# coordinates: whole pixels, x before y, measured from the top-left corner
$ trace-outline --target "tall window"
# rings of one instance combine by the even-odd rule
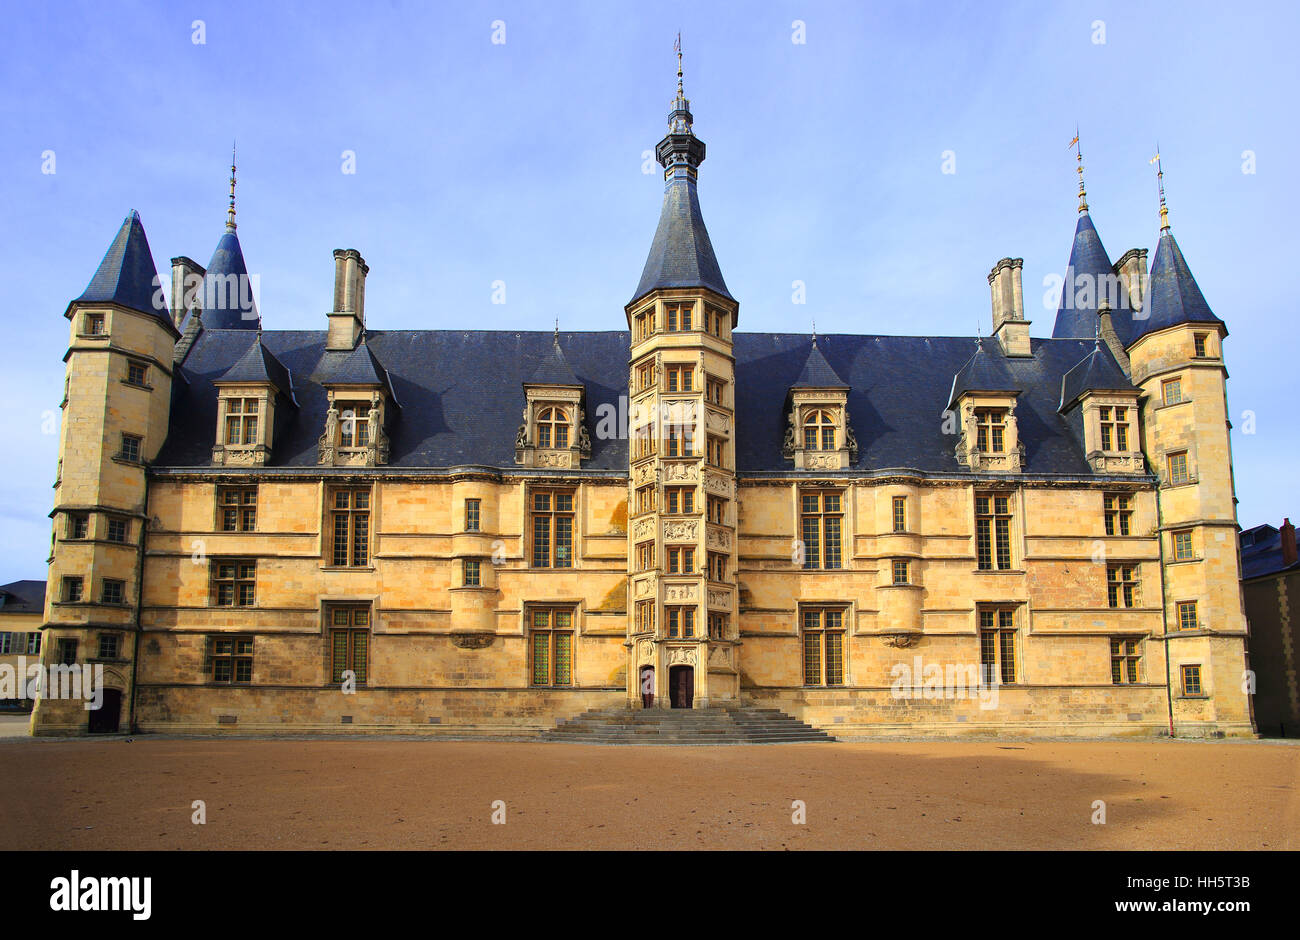
[[[74,638],[60,638],[57,643],[56,652],[56,660],[59,664],[66,665],[72,665],[76,663],[78,646],[78,640]]]
[[[633,433],[633,459],[639,459],[651,456],[657,452],[657,440],[654,434],[654,424],[646,424],[636,429]]]
[[[476,532],[480,531],[480,499],[467,499],[465,502],[465,528],[467,532]]]
[[[252,560],[219,560],[212,563],[212,577],[214,602],[216,606],[227,606],[250,607],[255,605],[255,585],[256,563]]]
[[[686,546],[669,547],[667,551],[667,569],[669,574],[690,574],[695,573],[694,548]]]
[[[690,365],[669,365],[665,367],[666,381],[666,391],[671,392],[693,391],[694,367]]]
[[[842,519],[841,494],[837,492],[806,492],[801,495],[801,532],[804,545],[804,569],[838,569],[842,567],[841,556],[841,537]]]
[[[804,448],[811,450],[835,450],[835,422],[829,412],[818,410],[812,412],[805,418],[804,427]]]
[[[668,426],[666,457],[685,457],[694,456],[693,427],[673,425]]]
[[[1199,626],[1197,611],[1197,602],[1193,601],[1180,602],[1176,605],[1179,630],[1196,630]]]
[[[906,502],[906,497],[896,496],[892,500],[892,528],[894,532],[905,532],[907,527]]]
[[[1162,397],[1164,405],[1170,405],[1178,403],[1184,400],[1181,385],[1181,377],[1165,380],[1162,384]]]
[[[539,490],[532,493],[532,566],[538,568],[573,568],[574,493],[569,491]]]
[[[1140,600],[1138,570],[1137,565],[1121,564],[1108,565],[1107,574],[1108,603],[1110,608],[1131,608],[1137,606]]]
[[[235,446],[252,445],[257,442],[257,429],[259,417],[259,400],[255,398],[231,398],[225,400],[226,415],[225,444]]]
[[[573,612],[569,609],[536,608],[531,611],[531,629],[532,685],[572,686],[572,664]]]
[[[707,463],[712,466],[721,468],[725,466],[724,460],[725,444],[723,439],[712,435],[707,435]]]
[[[643,571],[651,569],[655,567],[655,545],[654,541],[647,541],[638,544],[636,547],[636,554],[637,570]],[[670,549],[670,558],[672,557]]]
[[[345,671],[352,670],[357,684],[364,684],[368,677],[370,622],[370,611],[368,607],[353,605],[336,605],[329,608],[331,667],[331,682],[343,683]]]
[[[29,632],[26,636],[25,654],[30,656],[39,655],[41,648],[41,634],[38,632]]]
[[[567,415],[561,408],[546,408],[539,413],[537,424],[537,447],[546,449],[550,448],[561,449],[569,447],[569,423]]]
[[[635,510],[636,514],[640,514],[652,511],[655,507],[655,488],[653,484],[637,488],[635,495]]]
[[[1201,668],[1199,664],[1186,664],[1181,666],[1181,673],[1183,692],[1184,696],[1200,696],[1204,695],[1201,679]]]
[[[665,306],[667,328],[668,332],[687,331],[692,329],[693,304],[670,304]]]
[[[332,492],[332,565],[340,567],[366,567],[369,562],[370,502],[371,493],[369,489],[337,489]]]
[[[670,514],[689,514],[695,511],[694,505],[695,489],[691,487],[668,487],[665,491],[666,502],[665,511]]]
[[[634,321],[635,325],[636,339],[638,341],[644,340],[654,332],[654,314],[652,309],[636,316]]]
[[[636,386],[638,391],[646,389],[650,387],[654,384],[654,365],[652,361],[638,366],[637,371],[637,384]]]
[[[1116,451],[1125,452],[1129,450],[1129,435],[1128,408],[1117,406],[1101,406],[1099,410],[1101,437],[1101,450],[1106,451]]]
[[[843,665],[844,611],[840,608],[804,608],[801,613],[802,619],[803,667],[805,685],[839,686],[844,684]]]
[[[1110,639],[1112,684],[1133,684],[1139,682],[1139,667],[1141,656],[1140,647],[1141,639],[1115,637]]]
[[[1175,531],[1173,535],[1174,557],[1177,561],[1190,560],[1194,558],[1192,529]]]
[[[654,616],[655,608],[655,601],[643,601],[636,604],[636,625],[638,633],[653,633],[655,629],[655,620]]]
[[[666,614],[668,625],[668,637],[673,638],[692,638],[695,634],[695,607],[666,607]]]
[[[1131,532],[1132,504],[1132,494],[1120,493],[1108,493],[1103,496],[1104,510],[1105,532],[1107,536],[1128,536]]]
[[[977,409],[975,413],[977,425],[977,450],[983,453],[995,454],[1004,452],[1005,434],[1006,409]]]
[[[464,559],[462,563],[462,577],[463,585],[467,587],[477,587],[481,586],[480,560]]]
[[[370,445],[369,421],[370,403],[361,401],[338,402],[340,416],[338,424],[339,430],[339,446],[346,448],[363,448]]]
[[[1011,520],[1010,495],[994,494],[977,494],[975,501],[976,524],[977,560],[979,570],[1007,570],[1011,568],[1010,529]]]
[[[711,639],[725,639],[727,635],[727,627],[728,615],[720,613],[714,613],[710,612],[708,616],[709,635]]]
[[[709,376],[706,380],[706,398],[710,403],[719,405],[723,404],[725,383],[721,380]]]
[[[896,559],[892,561],[892,583],[895,585],[906,585],[910,583],[910,565],[908,560],[902,559]]]
[[[706,317],[706,328],[709,333],[715,336],[722,337],[724,328],[724,319],[726,315],[723,311],[717,308],[706,305],[705,309]]]
[[[205,671],[212,682],[246,684],[251,682],[253,658],[254,638],[239,636],[207,636],[207,659]]]
[[[227,532],[242,531],[254,531],[256,526],[257,498],[257,486],[248,487],[218,487],[217,491],[218,513],[220,529]]]
[[[717,582],[723,582],[727,580],[727,563],[728,557],[726,554],[717,552],[709,552],[707,557],[708,579]]]
[[[707,496],[707,517],[709,522],[716,524],[726,524],[726,501],[722,498],[711,496]]]
[[[1013,608],[981,608],[979,612],[981,663],[985,684],[1008,684],[1016,682],[1016,633]]]
[[[1198,333],[1194,335],[1194,355],[1198,358],[1204,358],[1208,356],[1207,347],[1208,334]]]
[[[1186,450],[1167,455],[1167,481],[1170,485],[1187,483],[1189,479],[1188,463]]]

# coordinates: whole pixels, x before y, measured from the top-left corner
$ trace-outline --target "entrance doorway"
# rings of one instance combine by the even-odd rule
[[[671,708],[693,708],[694,679],[693,667],[684,665],[670,666],[670,684]]]
[[[655,683],[653,666],[647,665],[641,667],[639,677],[640,684],[639,688],[643,709],[653,708]]]
[[[121,690],[105,688],[103,692],[103,698],[100,709],[90,711],[89,724],[89,732],[93,734],[114,734],[118,732],[119,726],[122,695]]]

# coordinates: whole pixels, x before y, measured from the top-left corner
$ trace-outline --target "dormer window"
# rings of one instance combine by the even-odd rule
[[[977,409],[975,413],[977,428],[977,450],[985,454],[1001,454],[1005,452],[1005,427],[1007,413],[1005,409]]]
[[[364,448],[370,445],[369,425],[370,403],[361,401],[339,401],[338,405],[339,413],[339,446],[345,448]]]
[[[546,408],[541,411],[536,424],[537,436],[537,447],[544,449],[563,449],[569,447],[569,436],[570,428],[568,415],[561,409],[557,408]]]
[[[231,398],[226,400],[225,446],[254,446],[258,441],[259,401],[254,398]]]
[[[1100,406],[1099,412],[1101,439],[1101,450],[1108,452],[1127,452],[1129,448],[1129,409],[1121,406]]]
[[[816,410],[809,413],[805,419],[803,436],[805,449],[830,451],[836,449],[835,444],[836,433],[835,420],[828,411]]]

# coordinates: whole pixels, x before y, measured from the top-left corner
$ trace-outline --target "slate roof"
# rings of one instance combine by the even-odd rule
[[[1087,391],[1110,390],[1137,390],[1115,359],[1109,348],[1104,344],[1094,341],[1094,347],[1087,357],[1067,372],[1062,380],[1060,410],[1064,411],[1071,406]]]
[[[791,387],[796,388],[849,388],[830,365],[820,351],[814,338],[802,372]]]
[[[385,366],[402,408],[390,430],[390,466],[397,468],[442,468],[473,465],[515,470],[514,440],[525,401],[523,386],[552,353],[552,332],[458,331],[369,331],[366,346]],[[819,335],[818,348],[830,369],[849,386],[848,404],[860,449],[854,470],[905,469],[950,473],[963,473],[954,456],[955,438],[942,427],[954,375],[971,361],[971,338]],[[791,472],[792,464],[782,457],[786,397],[810,358],[806,333],[736,333],[735,337],[737,464],[739,473]],[[999,360],[1014,387],[1021,390],[1016,412],[1025,453],[1024,473],[1092,475],[1077,432],[1058,410],[1062,377],[1093,350],[1094,339],[1034,339],[1030,356]],[[171,431],[155,467],[209,467],[217,412],[214,382],[248,351],[247,332],[204,329],[180,368],[186,381],[176,384]],[[261,340],[290,373],[299,407],[272,453],[269,466],[314,468],[326,410],[325,380],[338,353],[325,353],[325,331],[265,331]],[[629,333],[619,332],[560,332],[559,341],[564,358],[586,389],[586,421],[593,452],[582,468],[627,473],[627,438],[606,439],[596,432],[602,416],[627,394]]]
[[[266,348],[259,333],[248,347],[247,352],[225,373],[218,378],[219,382],[270,383],[284,395],[292,399],[292,379],[288,369]]]
[[[21,580],[0,586],[0,613],[12,614],[43,613],[46,587],[46,581],[30,580]]]
[[[630,303],[659,288],[686,287],[704,287],[733,300],[726,286],[701,213],[695,180],[683,177],[674,177],[667,182],[659,222],[639,284]]]
[[[1187,323],[1206,323],[1222,325],[1223,321],[1212,312],[1193,276],[1173,235],[1168,229],[1164,229],[1160,236],[1149,278],[1145,311],[1148,316],[1143,320],[1136,320],[1133,339],[1170,326]]]
[[[1300,561],[1290,567],[1284,563],[1282,553],[1281,533],[1278,528],[1265,524],[1240,532],[1242,575],[1243,580],[1265,576],[1300,568]],[[1296,532],[1298,550],[1300,552],[1300,532]]]
[[[125,219],[86,289],[73,303],[112,303],[156,317],[174,329],[165,301],[155,305],[155,294],[161,299],[160,284],[145,232],[138,213],[132,209],[131,214]]]
[[[251,294],[251,285],[241,246],[235,230],[228,226],[220,239],[206,270],[202,286],[202,318],[205,329],[221,329],[254,330],[259,328],[260,322],[255,302]]]
[[[322,358],[319,370],[319,382],[324,385],[341,386],[381,386],[396,403],[397,398],[388,369],[378,360],[368,341],[368,334],[363,333],[356,347],[351,350],[326,352]]]
[[[1115,271],[1088,212],[1084,210],[1079,216],[1053,332],[1053,338],[1094,338],[1097,331],[1097,316],[1101,300],[1105,297],[1112,307],[1112,324],[1120,340],[1127,345],[1133,338],[1132,309],[1130,300],[1122,284],[1118,283],[1119,297],[1111,299],[1107,294],[1107,286],[1117,282]],[[1085,291],[1077,285],[1076,278],[1082,275],[1090,279],[1091,287]]]
[[[1020,392],[1021,386],[1008,368],[1008,359],[1002,354],[1000,344],[995,340],[987,341],[982,338],[976,340],[976,350],[952,378],[948,407],[952,407],[960,396],[967,392],[984,391]]]

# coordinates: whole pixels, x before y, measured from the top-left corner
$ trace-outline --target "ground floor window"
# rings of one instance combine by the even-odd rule
[[[1201,679],[1201,666],[1197,664],[1181,665],[1181,672],[1183,691],[1184,696],[1203,696],[1204,692]]]
[[[804,608],[801,613],[804,685],[838,686],[844,683],[843,668],[844,608]]]
[[[1110,640],[1112,681],[1115,684],[1130,684],[1139,682],[1141,651],[1140,640],[1136,638],[1116,638]]]
[[[530,640],[532,685],[568,686],[572,684],[573,616],[572,609],[542,608],[533,608],[530,615]]]
[[[998,683],[1009,684],[1017,681],[1015,612],[1013,608],[983,608],[979,612],[981,666],[984,681],[989,684]]]
[[[341,605],[328,608],[331,650],[331,682],[343,683],[345,671],[352,671],[358,684],[364,684],[368,678],[370,622],[370,609],[364,606]]]
[[[254,641],[252,637],[208,636],[207,641],[207,673],[210,681],[222,683],[250,683],[252,678],[253,651]]]

